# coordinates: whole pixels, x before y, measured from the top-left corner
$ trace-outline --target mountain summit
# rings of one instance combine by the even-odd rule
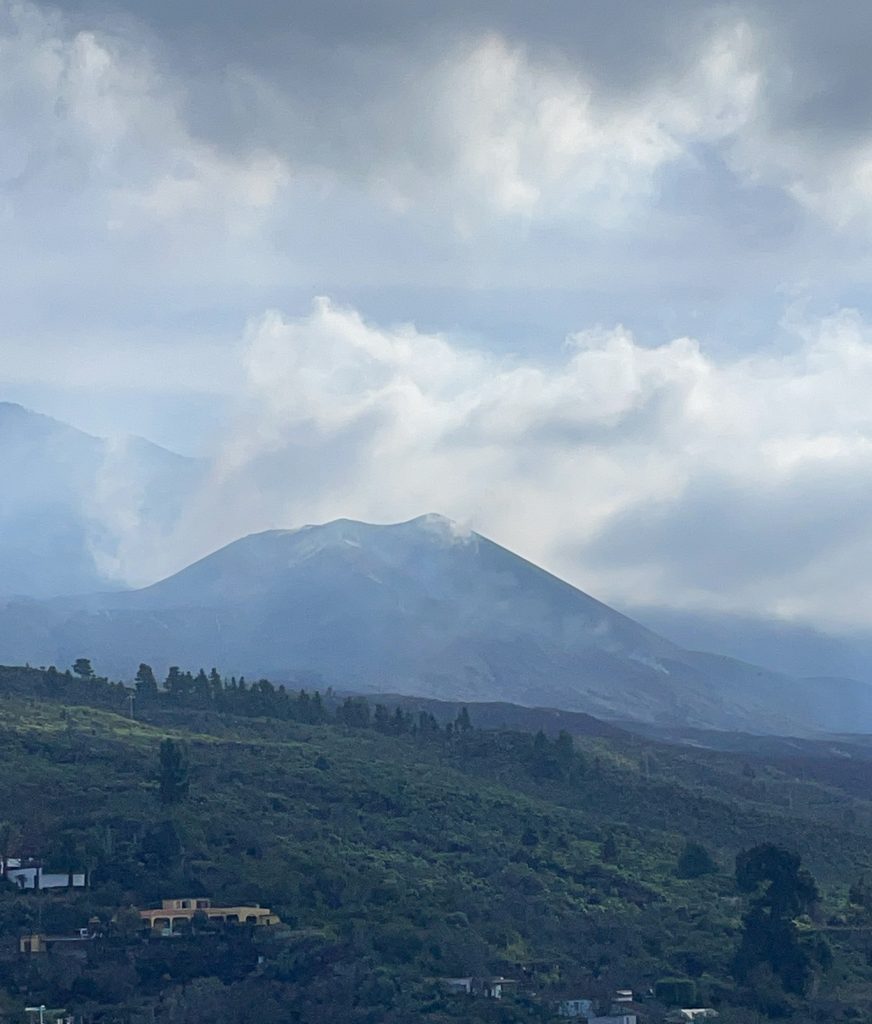
[[[404,523],[380,526],[344,519],[317,526],[265,532],[242,538],[159,583],[140,590],[48,603],[8,604],[0,615],[0,661],[67,664],[85,652],[102,671],[129,677],[141,659],[163,672],[170,665],[220,667],[223,671],[365,692],[393,692],[455,700],[506,701],[583,711],[610,718],[760,732],[846,731],[872,727],[872,686],[845,680],[818,681],[793,678],[723,657],[687,651],[481,535],[466,530],[433,513]]]

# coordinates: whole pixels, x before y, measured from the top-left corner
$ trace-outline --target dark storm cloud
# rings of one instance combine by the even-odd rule
[[[789,5],[773,2],[700,3],[696,0],[654,4],[644,0],[598,0],[531,3],[378,0],[364,4],[351,0],[296,0],[260,0],[214,4],[211,0],[149,1],[60,0],[74,23],[112,27],[139,22],[153,33],[170,64],[195,85],[192,103],[198,129],[230,146],[257,135],[257,122],[245,119],[252,110],[234,110],[226,104],[222,84],[227,68],[247,68],[286,93],[288,99],[313,113],[343,102],[353,110],[380,92],[403,88],[420,63],[473,36],[497,32],[547,61],[584,71],[606,92],[618,96],[643,90],[664,75],[686,70],[700,44],[719,24],[745,19],[759,32],[771,61],[769,69],[773,123],[787,131],[814,131],[823,140],[869,131],[872,88],[868,46],[872,25],[872,7],[861,0],[843,0],[836,10],[818,0],[797,0]]]
[[[693,58],[694,48],[720,16],[716,11],[700,13],[698,4],[682,2],[665,9],[637,0],[617,5],[606,0],[584,3],[564,2],[532,6],[526,3],[386,2],[360,3],[350,0],[334,2],[265,0],[216,4],[203,0],[105,3],[92,0],[64,0],[58,5],[77,27],[99,26],[134,35],[144,26],[168,67],[184,81],[192,128],[231,149],[264,143],[303,158],[323,157],[337,144],[365,146],[367,138],[355,138],[355,111],[365,110],[413,85],[423,66],[475,38],[497,33],[549,62],[592,76],[617,94],[642,89],[667,69],[672,73]],[[240,84],[248,73],[281,95],[280,109],[263,110],[263,100]]]

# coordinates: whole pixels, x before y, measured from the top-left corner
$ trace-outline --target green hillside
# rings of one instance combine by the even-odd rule
[[[797,1021],[867,1019],[872,1010],[872,895],[859,879],[872,871],[872,786],[857,785],[872,766],[839,752],[768,764],[742,755],[694,750],[621,735],[547,738],[544,734],[480,730],[462,714],[446,729],[431,716],[251,687],[192,681],[157,694],[142,685],[134,719],[129,718],[127,691],[100,680],[20,669],[0,670],[0,814],[4,854],[36,853],[58,870],[87,869],[91,888],[47,893],[0,891],[0,982],[6,1019],[18,1022],[23,1005],[63,1006],[95,1022],[364,1022],[552,1020],[559,997],[605,998],[620,986],[644,995],[651,1021],[661,1020],[668,1006],[648,995],[663,978],[691,979],[697,1005],[717,1005],[723,1021],[754,1021],[761,1010]],[[797,853],[817,880],[822,898],[797,925],[811,964],[804,994],[789,995],[766,969],[737,981],[733,963],[749,898],[735,886],[734,863],[737,852],[769,841]],[[195,923],[189,935],[145,938],[130,910],[185,896],[209,897],[217,905],[269,905],[284,923],[271,929]],[[92,921],[98,937],[77,956],[18,954],[18,937],[27,932],[68,933]],[[517,982],[500,1001],[446,994],[441,977],[503,975]],[[159,749],[168,737],[186,754],[174,798],[164,770],[162,801]],[[716,869],[694,878],[677,866],[689,842],[705,847]]]

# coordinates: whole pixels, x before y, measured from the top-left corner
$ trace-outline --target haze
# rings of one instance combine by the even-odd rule
[[[355,3],[151,3],[0,3],[0,260],[0,396],[104,437],[139,435],[201,461],[165,499],[186,505],[157,543],[144,538],[138,504],[116,502],[136,481],[116,442],[101,454],[102,492],[83,496],[89,519],[120,537],[106,573],[118,585],[147,583],[246,533],[347,517],[389,523],[436,510],[518,551],[608,602],[782,618],[838,630],[869,626],[872,460],[869,228],[872,199],[868,4],[842,3],[836,20],[823,5],[640,3],[544,4],[373,3]]]

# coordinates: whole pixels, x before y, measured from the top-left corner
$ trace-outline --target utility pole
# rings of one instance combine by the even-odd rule
[[[45,1020],[45,1016],[46,1007],[44,1003],[38,1007],[25,1007],[25,1013],[39,1013],[39,1024],[44,1024]]]

